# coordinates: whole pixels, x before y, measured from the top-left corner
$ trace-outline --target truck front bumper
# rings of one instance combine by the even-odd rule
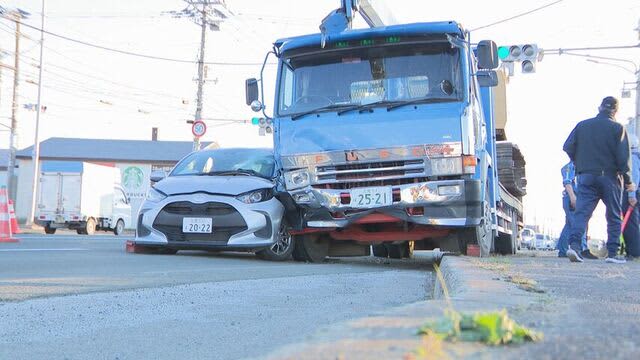
[[[297,204],[304,209],[304,218],[307,228],[343,228],[373,213],[379,213],[391,216],[407,222],[425,225],[455,227],[474,226],[479,224],[482,216],[481,184],[479,180],[465,179],[463,180],[442,180],[391,186],[394,196],[392,205],[383,207],[362,209],[352,207],[350,203],[345,203],[344,199],[351,199],[351,193],[349,189],[340,190],[309,187],[290,192]]]

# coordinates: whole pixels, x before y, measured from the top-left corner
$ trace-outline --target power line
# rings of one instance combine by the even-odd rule
[[[139,53],[103,46],[72,38],[45,30],[39,28],[31,25],[2,16],[2,18],[13,21],[31,29],[44,32],[46,34],[71,42],[103,50],[122,54],[137,57],[155,60],[180,63],[197,64],[198,62],[193,60],[170,58]],[[222,66],[261,66],[263,63],[252,63],[230,62],[204,62],[204,64]]]
[[[475,28],[470,30],[471,32],[483,29],[496,25],[504,23],[514,19],[522,17],[555,5],[564,1],[565,0],[558,0],[553,2],[531,10],[506,18],[492,23]]]
[[[640,43],[635,45],[620,45],[610,46],[594,47],[572,48],[545,49],[544,51],[545,55],[552,53],[556,53],[559,55],[565,54],[569,51],[579,51],[602,50],[616,50],[625,49],[640,48]]]

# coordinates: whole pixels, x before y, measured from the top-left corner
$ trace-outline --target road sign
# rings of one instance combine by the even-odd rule
[[[195,121],[192,126],[192,132],[195,137],[201,137],[205,134],[207,129],[206,125],[203,121],[199,120]]]

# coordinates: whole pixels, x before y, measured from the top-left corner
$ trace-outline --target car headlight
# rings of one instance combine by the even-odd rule
[[[308,170],[302,169],[303,170],[298,170],[285,173],[285,185],[288,190],[292,190],[302,188],[308,186],[310,183],[310,176]]]
[[[273,197],[273,191],[270,189],[263,189],[254,191],[243,194],[236,197],[238,200],[244,203],[249,204],[257,203],[269,200]]]
[[[160,191],[155,189],[156,188],[151,187],[148,192],[147,195],[146,200],[152,202],[156,203],[162,201],[168,196],[166,195]]]

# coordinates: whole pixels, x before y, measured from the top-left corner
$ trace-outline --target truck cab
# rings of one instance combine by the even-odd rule
[[[279,60],[273,117],[275,155],[282,174],[281,189],[288,194],[295,207],[295,220],[289,220],[308,249],[325,242],[337,248],[342,243],[373,244],[374,253],[408,253],[412,248],[441,249],[465,252],[468,242],[484,246],[486,252],[491,250],[497,222],[495,209],[497,181],[492,179],[490,150],[495,146],[485,114],[492,115],[483,106],[481,87],[487,88],[498,84],[494,69],[498,66],[495,43],[485,41],[472,48],[465,30],[455,21],[398,25],[303,36],[275,41],[273,52]],[[257,81],[251,78],[247,83],[247,101],[255,109],[265,109],[257,99]]]

